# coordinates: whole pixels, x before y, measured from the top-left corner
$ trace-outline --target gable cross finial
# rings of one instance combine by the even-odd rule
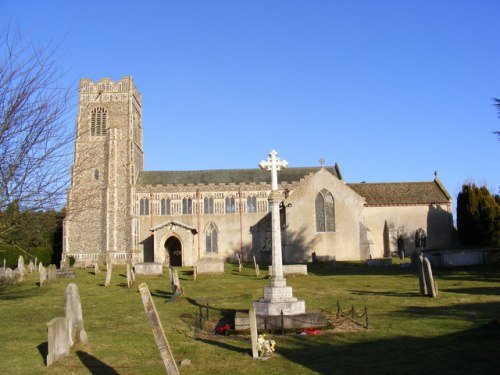
[[[323,167],[326,161],[322,156],[319,160],[320,166]]]

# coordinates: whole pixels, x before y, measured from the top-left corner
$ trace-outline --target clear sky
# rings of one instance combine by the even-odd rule
[[[76,100],[79,79],[84,77],[96,80],[106,77],[116,80],[131,74],[143,96],[143,121],[146,170],[178,170],[256,168],[272,148],[293,167],[316,166],[322,157],[329,166],[338,162],[346,182],[432,181],[435,172],[455,198],[465,181],[485,185],[497,194],[500,186],[500,142],[491,132],[500,129],[500,121],[492,102],[493,97],[500,97],[500,0],[423,0],[419,1],[383,0],[297,0],[101,1],[0,0],[0,24],[16,25],[38,43],[61,43],[60,65],[66,70],[67,85],[73,85]]]

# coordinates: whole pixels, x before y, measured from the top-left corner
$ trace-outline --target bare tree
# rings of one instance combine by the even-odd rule
[[[496,98],[493,98],[494,104],[496,107],[499,113],[499,118],[500,116],[500,99]],[[494,135],[495,133],[500,141],[500,131],[494,131],[493,133]]]
[[[14,31],[9,27],[0,34],[0,213],[4,213],[9,205],[16,204],[22,210],[40,210],[60,208],[63,202],[69,176],[67,168],[70,160],[73,131],[71,126],[69,106],[69,89],[61,87],[60,83],[64,73],[56,64],[58,48],[50,45],[40,47],[35,45],[28,39],[24,38],[18,30]],[[7,215],[0,215],[0,242],[4,233],[12,229],[7,220],[1,220]]]

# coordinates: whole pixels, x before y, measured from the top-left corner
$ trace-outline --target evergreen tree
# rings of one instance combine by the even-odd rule
[[[457,224],[460,241],[465,245],[500,246],[500,206],[497,199],[492,195],[486,187],[477,187],[473,184],[465,184],[458,196],[457,203]]]

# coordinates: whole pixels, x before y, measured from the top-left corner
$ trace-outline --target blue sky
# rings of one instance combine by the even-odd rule
[[[293,167],[318,165],[321,156],[329,166],[338,161],[345,180],[349,182],[428,181],[434,178],[434,170],[451,194],[455,197],[464,182],[484,184],[497,194],[500,186],[500,143],[491,131],[500,130],[500,122],[491,97],[500,97],[500,2],[496,0],[348,1],[241,0],[223,1],[52,1],[0,0],[0,23],[5,26],[10,21],[37,43],[61,43],[59,62],[66,72],[66,84],[73,86],[76,100],[78,80],[84,77],[96,80],[107,76],[115,80],[131,74],[143,96],[143,117],[146,170],[177,170],[253,168],[274,148]],[[74,119],[67,126],[75,127]]]

